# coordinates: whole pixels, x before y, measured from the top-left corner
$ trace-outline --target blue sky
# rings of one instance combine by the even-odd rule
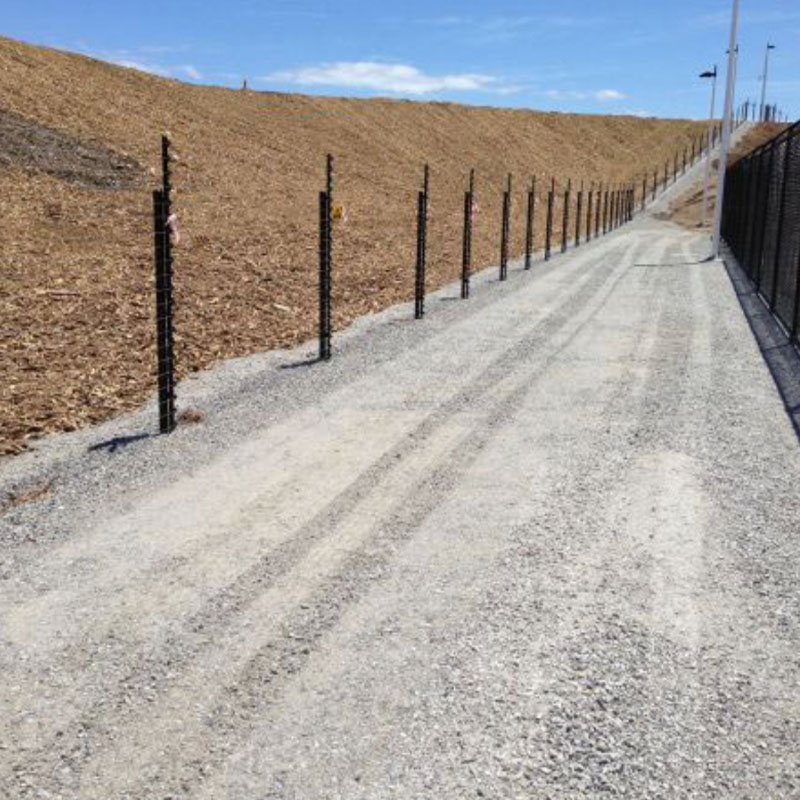
[[[13,38],[79,52],[191,82],[239,86],[245,76],[254,89],[354,96],[385,96],[567,111],[701,117],[707,113],[710,87],[696,77],[700,71],[724,62],[731,0],[583,0],[464,2],[374,2],[302,0],[172,0],[125,2],[86,0],[28,0],[5,5],[1,32]],[[742,0],[743,19],[740,36],[739,97],[757,97],[766,40],[778,45],[771,58],[769,100],[782,106],[793,118],[800,117],[800,0]]]

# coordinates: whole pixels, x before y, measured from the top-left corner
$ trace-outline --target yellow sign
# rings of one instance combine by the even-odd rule
[[[339,205],[332,206],[331,215],[333,221],[339,221],[343,219],[344,215],[344,211],[343,206]]]

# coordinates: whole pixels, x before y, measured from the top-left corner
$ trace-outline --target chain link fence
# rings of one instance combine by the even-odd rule
[[[723,211],[723,237],[759,293],[795,343],[800,333],[800,121],[729,167]]]

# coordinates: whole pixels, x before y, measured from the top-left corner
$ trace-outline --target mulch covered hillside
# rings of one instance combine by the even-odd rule
[[[702,183],[683,193],[673,201],[663,217],[689,229],[711,229],[716,204],[718,159],[712,159],[712,179],[710,183],[705,228],[701,225],[702,213],[703,189]],[[750,129],[730,151],[727,164],[731,165],[752,151],[778,135],[787,126],[777,123],[761,123]]]
[[[431,165],[429,277],[431,287],[454,279],[459,274],[463,193],[469,168],[475,167],[478,211],[474,240],[476,268],[498,262],[502,192],[509,172],[514,173],[512,251],[523,250],[525,190],[535,174],[541,193],[552,175],[560,182],[628,181],[662,163],[704,131],[702,122],[553,114],[431,103],[320,98],[190,86],[81,57],[0,39],[0,453],[14,453],[43,433],[75,429],[137,406],[154,390],[154,350],[150,190],[155,187],[160,133],[169,130],[177,152],[175,205],[183,237],[176,253],[178,367],[181,375],[229,357],[295,344],[315,335],[318,193],[323,187],[325,153],[336,156],[336,200],[347,212],[335,231],[334,322],[339,329],[357,317],[413,296],[415,199],[425,161]],[[541,242],[543,205],[540,201],[537,224]]]

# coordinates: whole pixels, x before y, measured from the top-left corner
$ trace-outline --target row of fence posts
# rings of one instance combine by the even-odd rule
[[[173,330],[173,267],[172,246],[176,228],[171,203],[170,140],[165,134],[161,141],[162,185],[153,192],[154,225],[159,427],[161,433],[170,433],[176,426],[174,337]],[[582,234],[587,242],[609,233],[635,218],[635,184],[618,187],[591,184],[587,192],[582,181],[577,192],[573,244],[580,248]],[[330,361],[332,353],[332,275],[334,214],[341,211],[334,204],[334,158],[329,153],[326,158],[325,187],[319,194],[319,286],[318,357],[320,361]],[[422,188],[417,192],[417,235],[414,302],[414,318],[420,320],[425,313],[428,209],[429,205],[430,170],[427,163],[424,167]],[[471,168],[464,198],[460,297],[465,300],[470,297],[475,212],[475,170]],[[507,280],[510,248],[513,175],[509,173],[502,199],[500,258],[500,281]],[[535,244],[536,195],[537,178],[532,177],[527,193],[524,269],[531,269]],[[556,180],[553,176],[547,194],[543,260],[550,261],[553,251],[555,205],[557,197]],[[570,178],[564,191],[560,251],[564,253],[569,249],[571,201],[573,186]],[[690,163],[694,163],[705,151],[702,141],[693,141]],[[641,210],[645,209],[648,190],[648,175],[644,174],[642,186]],[[676,154],[672,163],[672,182],[677,181],[680,155]],[[656,199],[659,182],[659,171],[653,171],[652,200]],[[665,191],[669,183],[670,162],[666,161],[662,187]],[[714,126],[710,144],[713,148],[721,134],[721,126]],[[683,151],[683,172],[687,170],[688,148]],[[584,200],[586,210],[584,227]]]
[[[764,104],[760,105],[752,100],[748,99],[738,106],[735,117],[735,121],[737,125],[750,120],[764,122],[787,122],[789,118],[776,104]]]

